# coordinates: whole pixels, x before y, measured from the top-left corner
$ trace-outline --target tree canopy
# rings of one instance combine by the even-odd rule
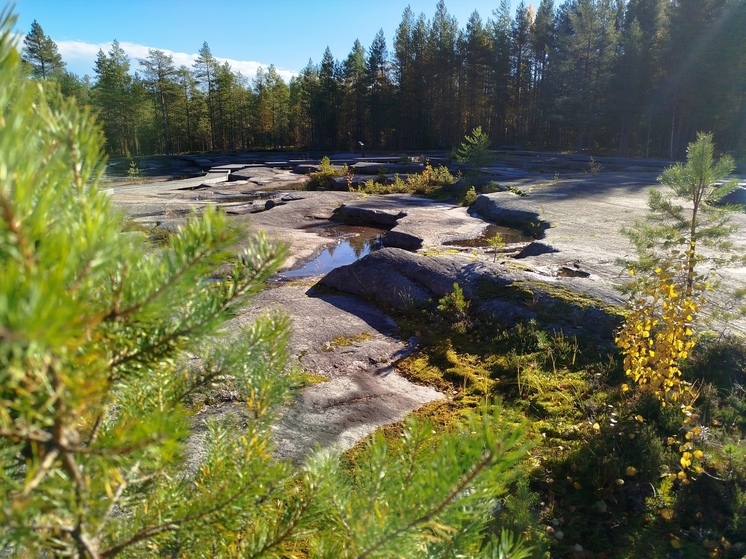
[[[207,43],[202,44],[185,87],[185,75],[169,71],[152,82],[153,54],[140,62],[145,82],[126,91],[127,99],[95,94],[92,100],[104,122],[108,152],[142,154],[191,150],[223,150],[288,146],[322,149],[348,149],[360,140],[373,149],[453,148],[468,131],[480,125],[496,149],[503,145],[640,156],[683,157],[697,130],[710,130],[721,149],[739,155],[746,149],[746,35],[746,5],[740,0],[675,1],[671,0],[543,0],[532,5],[520,2],[512,15],[506,0],[484,21],[475,11],[462,29],[441,0],[430,18],[406,8],[389,49],[381,30],[367,49],[356,39],[349,54],[339,62],[328,49],[281,88],[270,69],[251,83],[217,60]],[[26,56],[40,79],[62,67],[54,45],[35,21],[27,37]],[[107,76],[97,63],[93,89],[106,89]],[[117,54],[116,63],[124,68],[129,62]],[[115,105],[129,107],[126,115],[118,114]],[[267,75],[276,86],[267,89]]]

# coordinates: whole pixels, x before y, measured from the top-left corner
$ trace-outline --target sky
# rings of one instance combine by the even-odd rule
[[[393,51],[394,33],[408,4],[416,15],[424,13],[428,20],[434,16],[437,0],[129,0],[117,2],[110,0],[14,0],[14,11],[18,17],[16,32],[25,36],[35,19],[57,45],[68,70],[81,76],[87,74],[94,78],[93,66],[97,52],[101,49],[107,52],[115,38],[130,57],[132,70],[138,70],[137,59],[147,57],[149,49],[159,49],[172,55],[176,65],[191,65],[199,49],[207,42],[213,55],[221,61],[228,61],[234,71],[253,79],[258,66],[266,68],[273,64],[286,82],[310,62],[319,63],[327,46],[336,60],[345,60],[357,38],[366,49],[370,46],[379,30],[383,29],[389,51]],[[459,29],[464,29],[471,14],[477,10],[485,23],[501,0],[445,0],[446,9],[458,20]],[[512,0],[513,8],[519,0]]]

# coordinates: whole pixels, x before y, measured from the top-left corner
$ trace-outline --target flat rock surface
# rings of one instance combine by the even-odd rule
[[[383,424],[396,421],[425,403],[443,397],[436,390],[412,384],[397,374],[394,363],[414,350],[414,343],[399,339],[396,324],[377,308],[357,298],[347,295],[319,295],[309,284],[293,283],[271,288],[261,293],[237,320],[240,325],[248,323],[259,313],[279,309],[292,317],[291,355],[304,370],[326,377],[328,381],[306,387],[291,406],[284,410],[281,420],[275,427],[279,455],[297,461],[317,446],[345,450]]]
[[[525,195],[521,196],[510,192],[502,192],[480,196],[472,208],[479,216],[489,220],[504,218],[508,215],[524,214],[533,212],[548,225],[540,242],[545,248],[519,261],[534,272],[547,278],[558,278],[566,269],[577,270],[589,275],[584,279],[577,278],[568,283],[575,289],[589,293],[601,289],[601,292],[623,285],[629,278],[620,260],[635,258],[634,248],[620,230],[644,218],[648,211],[647,202],[649,189],[660,186],[657,180],[659,173],[643,172],[605,172],[597,175],[581,174],[558,180],[542,182],[527,180],[511,183]],[[715,279],[721,279],[721,285],[711,298],[712,302],[721,309],[733,308],[735,291],[746,286],[746,267],[733,266],[719,270]],[[746,333],[746,319],[732,318],[724,322],[716,319],[717,327],[731,332]],[[730,219],[742,232],[746,230],[746,213],[733,212]],[[733,238],[737,253],[743,254],[746,250],[746,243],[741,232]]]
[[[109,190],[113,205],[148,227],[176,228],[189,213],[216,203],[249,232],[263,230],[291,247],[285,270],[312,259],[335,240],[314,234],[314,228],[336,219],[383,222],[390,228],[387,246],[420,250],[416,256],[393,248],[346,269],[332,272],[322,281],[340,291],[338,295],[322,294],[315,286],[322,276],[278,284],[258,295],[235,321],[242,325],[266,309],[283,309],[293,320],[291,350],[294,361],[308,372],[322,375],[330,380],[307,387],[285,411],[276,431],[279,455],[298,461],[317,445],[344,450],[382,424],[398,420],[427,401],[443,397],[433,390],[413,385],[396,374],[395,362],[413,349],[413,341],[399,339],[395,323],[363,297],[395,306],[444,295],[457,280],[467,288],[484,273],[507,280],[535,281],[583,292],[606,302],[623,303],[617,288],[629,278],[618,260],[633,256],[632,246],[619,231],[647,214],[647,191],[656,184],[657,172],[621,172],[563,176],[554,181],[547,175],[519,174],[507,183],[514,191],[482,195],[472,207],[483,219],[454,204],[407,195],[365,196],[352,192],[310,192],[294,190],[302,176],[272,165],[259,166],[231,160],[229,170],[238,180],[205,184],[195,179],[114,187]],[[489,222],[545,223],[544,237],[525,247],[517,260],[482,249],[461,249],[461,254],[449,254],[458,249],[441,246],[446,241],[469,238],[482,232]],[[738,267],[721,272],[729,290],[746,285],[746,268]],[[508,317],[517,312],[512,304],[495,300],[481,302],[487,312]],[[595,316],[570,310],[564,323],[581,325]],[[742,321],[734,321],[724,326],[735,331],[746,331]],[[742,231],[746,228],[745,214],[732,215]],[[551,304],[549,297],[539,293],[535,305]],[[229,403],[209,413],[228,413],[233,405]],[[522,310],[514,318],[527,317]],[[728,303],[727,292],[720,302]]]
[[[300,462],[317,445],[342,451],[349,448],[380,425],[397,421],[427,402],[444,397],[431,388],[414,385],[397,374],[394,363],[415,349],[413,343],[399,338],[396,325],[389,317],[372,305],[350,295],[320,295],[313,288],[318,277],[295,282],[279,283],[260,293],[235,319],[234,328],[244,325],[264,311],[279,310],[288,314],[292,321],[291,358],[307,372],[323,376],[329,380],[305,388],[285,410],[275,429],[278,456]],[[282,191],[272,198],[278,203],[268,210],[236,215],[234,221],[250,230],[264,230],[272,237],[290,245],[291,255],[284,268],[294,267],[318,254],[331,240],[312,233],[313,228],[329,221],[338,207],[359,198],[358,194],[346,192],[324,192]],[[132,188],[118,187],[111,194],[114,205],[146,224],[162,226],[182,223],[184,214],[216,202],[203,196],[209,189],[181,190],[174,183],[142,185]],[[223,414],[242,414],[233,402],[227,402],[204,410],[200,417],[214,417]],[[209,188],[212,195],[246,187],[228,183]],[[194,448],[205,435],[200,422],[192,439]],[[199,449],[191,453],[199,457]]]
[[[348,222],[378,223],[392,228],[383,240],[384,245],[412,250],[442,245],[448,241],[468,239],[479,235],[488,224],[469,215],[467,208],[451,203],[439,202],[420,196],[397,194],[382,196],[372,196],[352,201],[346,204],[336,213],[336,217]]]
[[[548,224],[541,242],[555,250],[522,259],[523,263],[552,275],[562,267],[569,265],[578,266],[596,277],[617,284],[626,280],[623,269],[617,261],[621,258],[628,258],[634,255],[633,247],[621,233],[621,228],[633,225],[635,221],[643,218],[647,211],[647,193],[650,187],[655,186],[657,173],[603,173],[595,176],[590,174],[539,184],[524,183],[517,187],[524,195],[520,196],[508,191],[482,195],[472,209],[484,219],[497,220],[511,216],[534,214],[536,218]]]

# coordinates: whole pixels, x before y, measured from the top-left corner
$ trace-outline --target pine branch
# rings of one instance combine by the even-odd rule
[[[235,301],[250,291],[257,282],[258,278],[262,276],[263,268],[258,268],[250,277],[245,279],[243,288],[237,290],[227,297],[215,310],[208,314],[201,320],[188,326],[188,320],[184,320],[181,324],[187,324],[184,328],[176,330],[147,346],[127,355],[117,357],[109,361],[108,365],[110,369],[116,369],[139,357],[139,358],[146,359],[157,351],[156,350],[164,346],[171,347],[168,345],[180,338],[186,337],[206,327],[209,323],[229,309]],[[120,379],[121,377],[114,375],[110,375],[110,381],[115,381]],[[186,318],[193,318],[189,316]]]
[[[52,436],[49,432],[42,429],[31,431],[15,429],[0,428],[0,437],[6,438],[12,441],[19,440],[31,441],[45,443],[49,442],[52,438]]]
[[[277,547],[288,540],[302,519],[311,507],[311,499],[306,498],[303,505],[300,510],[296,512],[291,521],[287,522],[284,530],[271,541],[264,545],[264,546],[248,557],[251,559],[259,558],[269,551]]]
[[[391,540],[411,530],[417,526],[428,522],[437,516],[463,492],[469,485],[490,463],[494,456],[494,452],[491,450],[484,455],[482,459],[462,481],[434,508],[425,514],[411,521],[406,525],[381,538],[371,546],[356,557],[359,559],[364,559],[369,556]]]
[[[53,464],[61,452],[57,449],[53,448],[46,453],[40,467],[32,479],[25,484],[20,494],[21,497],[26,498],[37,488],[52,468]]]
[[[190,269],[197,265],[210,251],[205,250],[197,253],[194,258],[190,259],[185,263],[168,278],[164,278],[161,284],[150,294],[144,299],[123,310],[119,310],[115,308],[111,309],[102,319],[102,321],[112,321],[116,320],[120,321],[135,313],[158,298],[163,293],[170,288]]]
[[[244,493],[249,484],[245,483],[234,489],[233,494],[221,502],[210,508],[193,515],[188,515],[179,519],[142,530],[126,540],[115,545],[102,552],[100,556],[103,559],[115,556],[126,548],[165,532],[180,530],[184,525],[198,521],[203,520],[213,514],[226,508]],[[265,501],[267,497],[273,490],[273,485],[271,484],[266,488],[265,495],[259,498],[254,504],[257,505]],[[213,524],[216,521],[206,521],[203,525]]]

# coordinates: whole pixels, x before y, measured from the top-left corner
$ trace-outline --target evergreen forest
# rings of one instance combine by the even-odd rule
[[[115,40],[108,52],[98,51],[92,79],[68,73],[54,43],[36,20],[25,38],[23,52],[30,72],[39,79],[58,82],[63,93],[93,107],[104,129],[108,155],[123,156],[260,149],[353,150],[363,141],[369,149],[388,150],[451,148],[476,126],[481,126],[494,147],[577,152],[642,157],[681,158],[699,130],[711,131],[719,148],[740,158],[746,149],[746,4],[743,0],[580,0],[520,2],[512,14],[508,0],[502,0],[485,22],[476,10],[463,27],[439,0],[431,17],[406,8],[393,38],[388,40],[381,29],[367,48],[358,39],[341,61],[327,48],[318,63],[312,61],[286,84],[273,65],[261,69],[252,81],[218,60],[205,41],[193,66],[176,66],[170,54],[151,49],[147,58],[132,61]]]

